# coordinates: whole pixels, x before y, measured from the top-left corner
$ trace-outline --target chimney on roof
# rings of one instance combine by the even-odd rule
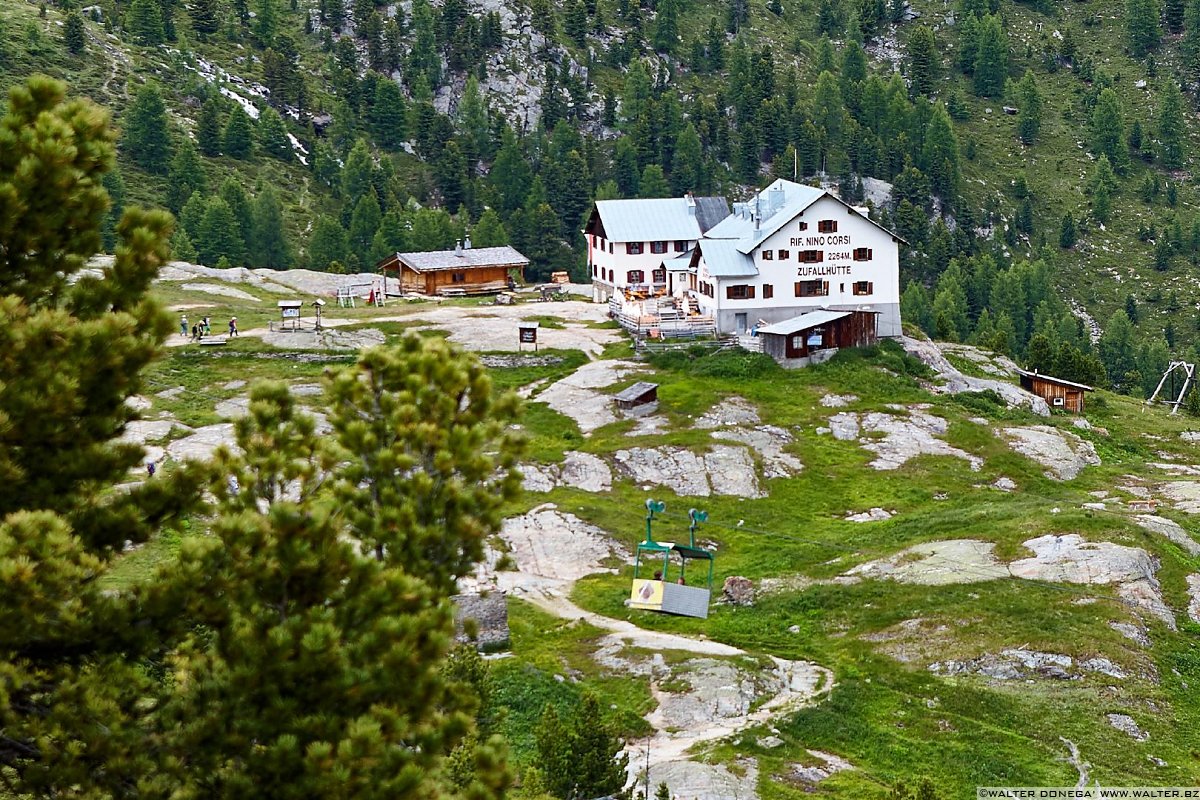
[[[687,207],[689,215],[695,216],[696,212],[696,202],[692,192],[690,191],[685,193],[684,197]]]
[[[456,256],[462,257],[464,252],[462,242],[456,240],[455,253]]]
[[[464,240],[463,245],[463,250],[470,250],[472,246],[471,241],[468,234]]]

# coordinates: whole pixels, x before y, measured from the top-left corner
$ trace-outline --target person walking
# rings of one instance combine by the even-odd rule
[[[189,330],[188,320],[186,314],[181,315],[180,322],[180,330],[181,336],[187,337]]]
[[[211,326],[210,317],[206,315],[203,319],[202,326],[202,335],[211,335]]]
[[[229,336],[232,337],[238,336],[237,321],[237,317],[231,317],[228,324],[229,332]]]
[[[199,324],[193,324],[191,327],[192,340],[197,342],[201,338],[200,333],[200,328]]]

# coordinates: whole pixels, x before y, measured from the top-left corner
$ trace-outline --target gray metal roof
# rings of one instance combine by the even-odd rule
[[[820,310],[806,313],[790,319],[757,329],[759,334],[768,334],[789,335],[825,324],[848,316],[854,312],[844,311]]]
[[[441,251],[396,253],[399,262],[417,272],[496,266],[528,266],[530,260],[510,246],[500,246]]]
[[[706,238],[727,239],[736,239],[752,246],[781,227],[817,200],[826,194],[825,190],[780,179],[778,179],[758,193],[755,198],[743,203],[735,203],[733,213],[706,233]],[[754,216],[756,210],[762,217],[757,231]]]
[[[645,395],[651,392],[656,392],[659,384],[647,382],[637,382],[618,393],[614,396],[617,401],[624,402],[632,402],[640,399]]]
[[[698,245],[708,272],[713,277],[752,277],[760,274],[752,258],[738,250],[736,240],[710,239],[702,239]]]
[[[664,259],[663,264],[664,268],[670,271],[684,271],[689,270],[693,254],[693,249],[672,258]]]
[[[693,204],[685,197],[669,198],[605,200],[595,202],[606,239],[616,242],[643,242],[647,241],[696,240],[717,220],[728,214],[728,205],[723,197],[707,197],[693,198]]]

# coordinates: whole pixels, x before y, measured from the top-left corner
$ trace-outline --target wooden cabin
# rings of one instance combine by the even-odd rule
[[[510,289],[510,282],[523,281],[523,271],[531,262],[520,253],[510,246],[471,248],[469,239],[452,250],[408,253],[396,253],[378,264],[377,269],[386,277],[391,273],[397,273],[402,294],[413,293],[434,296],[457,296],[496,293]]]
[[[826,360],[841,348],[867,346],[878,342],[877,328],[878,312],[820,310],[806,313],[788,320],[757,328],[756,333],[762,344],[762,352],[769,355],[786,368],[798,368]]]
[[[1093,387],[1042,374],[1018,369],[1022,388],[1044,399],[1051,408],[1063,410],[1076,414],[1083,414],[1085,392],[1093,391]]]

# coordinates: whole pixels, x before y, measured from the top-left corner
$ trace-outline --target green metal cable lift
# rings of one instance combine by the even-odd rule
[[[714,555],[710,550],[696,545],[695,535],[698,524],[707,521],[707,512],[689,509],[689,544],[655,541],[652,527],[657,515],[665,511],[665,502],[647,499],[646,538],[637,544],[633,580],[629,604],[631,608],[701,618],[707,618],[712,588]],[[688,570],[689,562],[707,562],[707,576],[697,585],[689,585]],[[654,577],[643,577],[642,572],[652,570]]]

